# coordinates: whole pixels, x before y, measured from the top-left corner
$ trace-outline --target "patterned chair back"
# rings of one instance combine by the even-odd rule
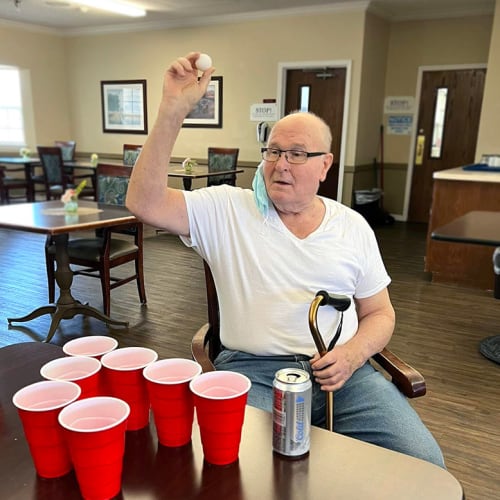
[[[124,206],[129,182],[132,171],[132,167],[128,167],[121,165],[105,164],[99,163],[96,170],[97,194],[97,199],[98,203],[113,205]],[[129,228],[119,231],[125,234],[134,234],[138,231],[136,227],[127,227]],[[95,234],[102,237],[103,230],[98,229]]]
[[[130,177],[133,168],[124,166],[100,163],[97,167],[97,171],[96,175],[97,179],[97,201],[104,204],[124,206]]]
[[[232,170],[236,170],[239,152],[239,148],[220,148],[208,147],[208,168],[209,172],[214,172]],[[236,174],[227,174],[223,175],[217,176],[207,178],[207,186],[210,186],[224,184],[236,185]]]
[[[61,149],[63,161],[75,161],[76,141],[54,141],[54,145]]]
[[[61,149],[58,147],[50,147],[38,146],[37,149],[44,173],[46,183],[51,186],[58,185],[62,186],[65,190],[67,182],[64,173],[63,166],[64,166]]]
[[[142,149],[142,145],[123,144],[123,161],[124,165],[129,166],[134,166],[137,159]]]

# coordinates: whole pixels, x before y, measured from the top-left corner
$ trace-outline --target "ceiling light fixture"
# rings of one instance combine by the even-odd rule
[[[133,5],[116,0],[74,0],[74,3],[94,8],[124,15],[132,17],[142,17],[146,15],[146,11],[143,9],[133,6]]]

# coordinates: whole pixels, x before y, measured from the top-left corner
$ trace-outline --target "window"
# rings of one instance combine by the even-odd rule
[[[436,100],[435,104],[431,151],[431,158],[436,159],[441,158],[443,135],[444,135],[445,120],[447,103],[448,93],[448,88],[437,88]]]
[[[307,112],[309,111],[310,99],[310,93],[311,89],[310,85],[304,85],[299,88],[300,94],[300,111],[303,112]]]
[[[17,68],[0,66],[0,146],[25,146],[25,137],[22,102],[21,91],[21,82],[20,73]]]

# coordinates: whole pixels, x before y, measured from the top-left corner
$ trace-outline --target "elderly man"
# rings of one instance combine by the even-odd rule
[[[325,179],[332,162],[330,129],[320,118],[310,113],[294,113],[278,121],[272,130],[253,183],[254,191],[225,185],[188,192],[165,187],[170,156],[184,118],[204,94],[213,72],[212,67],[198,78],[195,62],[200,53],[193,52],[174,61],[165,73],[162,98],[156,122],[135,166],[127,194],[127,207],[144,221],[178,235],[208,263],[213,273],[220,305],[221,340],[224,348],[215,361],[216,368],[237,371],[248,376],[252,382],[248,403],[271,412],[273,375],[281,368],[295,367],[307,370],[313,381],[313,425],[325,425],[325,391],[335,391],[335,428],[338,432],[445,466],[439,447],[418,416],[398,390],[370,365],[368,359],[387,345],[393,333],[395,317],[387,289],[390,279],[383,264],[373,231],[359,214],[335,201],[317,195],[319,183]],[[308,329],[308,308],[317,291],[322,289],[349,296],[353,302],[344,314],[342,331],[335,348],[320,358]],[[339,313],[332,308],[321,308],[318,322],[327,346],[339,326]]]

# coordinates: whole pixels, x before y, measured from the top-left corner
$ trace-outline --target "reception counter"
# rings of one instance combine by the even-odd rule
[[[437,282],[454,284],[486,290],[492,290],[494,286],[494,278],[492,262],[492,246],[452,243],[436,241],[431,239],[431,234],[433,230],[472,210],[479,210],[500,211],[500,171],[466,171],[459,167],[435,172],[433,176],[433,199],[430,213],[425,264],[425,270],[431,273],[433,282]]]

